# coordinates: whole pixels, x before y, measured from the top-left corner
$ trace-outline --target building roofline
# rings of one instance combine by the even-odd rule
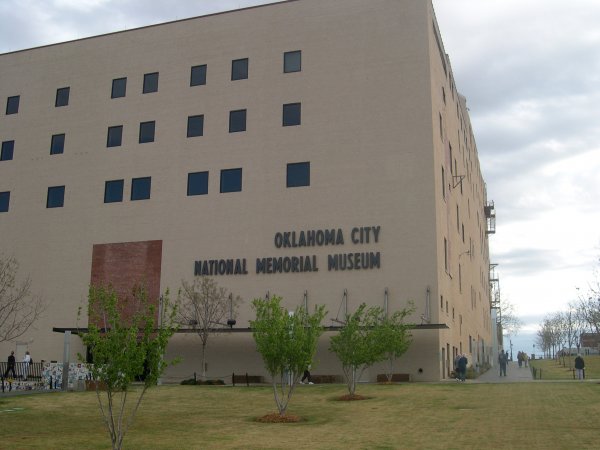
[[[274,0],[272,2],[238,9],[228,10],[180,19],[152,24],[124,30],[110,32],[97,35],[80,38],[59,42],[37,46],[1,53],[0,56],[8,55],[23,52],[51,47],[78,42],[130,32],[167,25],[217,16],[221,15],[234,13],[271,6],[278,4],[290,3],[300,1],[302,0]]]

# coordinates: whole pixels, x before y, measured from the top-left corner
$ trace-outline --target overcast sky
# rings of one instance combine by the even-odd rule
[[[450,56],[458,90],[467,98],[489,199],[496,203],[497,233],[490,238],[492,263],[496,263],[503,297],[515,305],[518,313],[528,325],[524,331],[532,330],[546,314],[565,308],[577,295],[576,287],[586,290],[600,253],[600,0],[433,0],[446,51]],[[251,0],[0,0],[0,53],[136,27],[271,2]]]

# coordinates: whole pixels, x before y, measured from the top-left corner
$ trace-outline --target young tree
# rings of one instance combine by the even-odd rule
[[[218,286],[217,282],[211,278],[202,276],[196,276],[191,284],[183,280],[178,300],[178,314],[177,321],[182,326],[191,326],[201,339],[201,354],[202,376],[206,378],[206,349],[210,335],[215,333],[220,329],[225,329],[226,324],[232,326],[236,321],[228,322],[234,319],[241,300],[239,296],[234,297],[223,288]]]
[[[140,288],[136,288],[131,298],[119,300],[113,288],[91,286],[89,290],[88,307],[89,326],[87,332],[79,332],[84,344],[90,348],[93,356],[93,363],[90,367],[91,374],[97,382],[96,391],[100,409],[111,439],[112,449],[121,449],[124,437],[131,424],[147,390],[155,385],[169,363],[163,360],[163,356],[169,340],[176,330],[175,319],[176,310],[170,305],[167,291],[158,309],[148,301],[146,292]],[[143,385],[140,389],[132,390],[132,382],[143,378]],[[85,361],[84,357],[80,354],[78,359]],[[128,403],[129,397],[133,398],[133,403]]]
[[[349,395],[354,398],[357,383],[365,369],[377,362],[383,360],[386,355],[386,349],[378,340],[378,332],[377,327],[383,314],[382,308],[376,307],[367,308],[363,302],[354,313],[346,316],[344,324],[337,335],[331,337],[330,344],[330,350],[335,353],[342,364],[342,368],[346,379]]]
[[[31,294],[31,282],[28,276],[19,283],[17,277],[19,266],[18,261],[13,257],[5,257],[0,254],[0,342],[13,340],[25,334],[30,327],[36,322],[43,312],[46,307],[42,298]]]
[[[412,341],[412,336],[409,330],[414,326],[404,323],[404,319],[415,310],[411,303],[410,307],[397,311],[390,316],[383,315],[375,330],[376,340],[383,348],[385,359],[389,363],[386,375],[389,383],[392,381],[395,360],[404,354],[408,349]]]
[[[299,378],[308,365],[312,362],[316,349],[319,337],[323,331],[321,323],[326,313],[324,305],[316,307],[311,315],[303,307],[299,307],[293,312],[288,312],[281,304],[282,298],[275,296],[269,299],[255,299],[252,303],[253,308],[256,312],[256,320],[250,322],[258,352],[262,355],[267,370],[271,376],[275,402],[280,416],[285,416],[289,402]]]

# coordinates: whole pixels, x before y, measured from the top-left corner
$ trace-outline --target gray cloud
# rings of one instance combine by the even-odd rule
[[[0,29],[0,53],[8,52],[123,30],[229,10],[275,2],[277,0],[238,0],[234,1],[220,0],[170,1],[154,0],[3,0],[0,4],[0,15],[2,22]]]

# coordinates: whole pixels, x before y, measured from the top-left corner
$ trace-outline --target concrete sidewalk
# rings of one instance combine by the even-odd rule
[[[512,361],[507,364],[506,377],[499,375],[500,370],[498,364],[474,380],[468,380],[472,383],[504,383],[527,382],[534,381],[529,367],[522,366],[524,367],[519,368],[518,363],[514,361]]]

